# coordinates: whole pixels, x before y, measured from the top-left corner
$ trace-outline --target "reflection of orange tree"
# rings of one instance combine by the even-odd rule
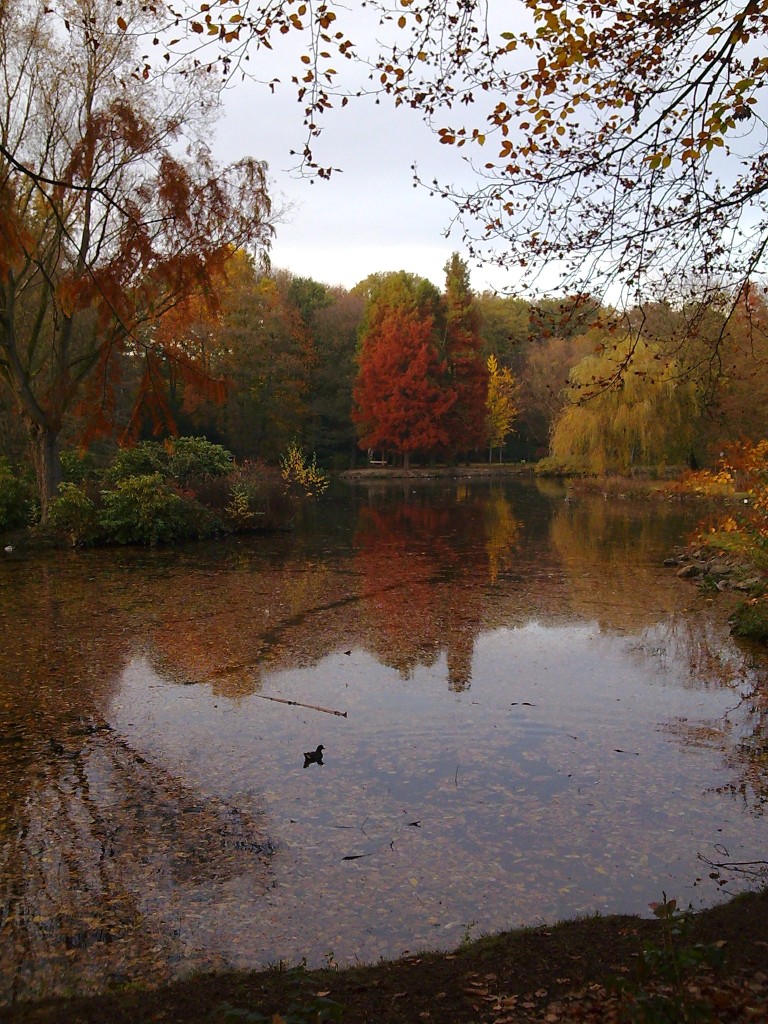
[[[150,656],[161,673],[185,681],[210,683],[214,691],[230,698],[246,695],[260,687],[263,673],[313,664],[338,647],[340,639],[349,635],[349,580],[335,575],[321,563],[300,560],[288,566],[263,563],[245,566],[242,572],[186,574],[183,600],[179,601],[179,579],[171,579],[156,592],[158,611],[150,638]]]
[[[412,501],[392,507],[366,508],[361,511],[356,538],[357,562],[364,580],[365,645],[385,664],[397,669],[407,679],[417,665],[433,665],[444,649],[447,658],[449,685],[456,691],[470,685],[474,639],[482,621],[483,585],[488,577],[476,562],[483,528],[483,515],[474,502],[438,508]],[[461,585],[456,584],[460,573]]]
[[[469,682],[474,639],[480,619],[483,583],[497,576],[516,540],[520,528],[503,496],[480,501],[468,491],[459,495],[456,506],[433,507],[409,495],[404,504],[363,509],[358,525],[356,562],[362,567],[364,587],[359,595],[348,572],[337,572],[322,561],[302,560],[244,563],[240,571],[214,574],[187,569],[182,583],[175,575],[153,583],[153,626],[148,636],[151,656],[161,673],[177,679],[210,683],[218,694],[235,697],[253,692],[265,672],[312,665],[344,643],[348,647],[355,639],[407,676],[417,664],[432,664],[445,649],[452,686],[461,687]]]

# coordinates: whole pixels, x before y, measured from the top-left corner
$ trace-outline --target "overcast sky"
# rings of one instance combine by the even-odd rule
[[[341,173],[314,183],[290,173],[297,160],[289,152],[303,146],[302,109],[289,82],[278,87],[273,95],[266,87],[245,80],[225,93],[225,113],[220,123],[215,148],[216,156],[225,163],[246,154],[268,161],[274,198],[293,207],[279,226],[271,255],[273,266],[332,285],[352,286],[373,272],[405,270],[424,276],[441,288],[444,284],[444,267],[454,250],[466,257],[459,228],[447,239],[444,234],[455,211],[449,202],[413,186],[412,162],[427,180],[470,181],[469,172],[457,149],[443,146],[415,112],[403,107],[395,109],[385,97],[378,106],[369,98],[351,101],[346,108],[332,111],[322,122],[327,126],[314,151],[321,164],[343,168]],[[492,267],[479,268],[468,260],[475,291],[514,285],[512,275]]]

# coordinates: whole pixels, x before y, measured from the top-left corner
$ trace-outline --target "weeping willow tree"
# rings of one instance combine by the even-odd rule
[[[578,471],[601,475],[610,472],[629,473],[633,467],[677,464],[689,458],[697,429],[699,406],[695,384],[681,376],[680,366],[656,345],[626,338],[602,345],[598,354],[584,357],[571,371],[566,392],[566,404],[553,425],[550,446],[551,459],[559,465]]]

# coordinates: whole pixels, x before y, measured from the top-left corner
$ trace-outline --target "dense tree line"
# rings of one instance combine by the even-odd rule
[[[744,289],[735,304],[729,295],[710,305],[692,333],[686,304],[648,303],[621,315],[585,294],[530,302],[518,296],[471,293],[465,262],[455,253],[447,265],[444,289],[407,272],[373,275],[349,291],[282,271],[268,272],[242,250],[233,250],[213,281],[218,301],[212,307],[202,290],[192,291],[156,323],[155,404],[143,406],[135,399],[145,385],[145,370],[130,350],[123,353],[118,367],[123,395],[112,410],[118,424],[136,441],[172,431],[205,436],[243,460],[259,458],[275,464],[293,440],[317,456],[320,465],[338,469],[365,463],[368,448],[396,463],[485,459],[492,445],[504,459],[548,460],[553,471],[629,472],[639,467],[713,463],[724,445],[743,437],[759,441],[768,431],[768,342],[766,302],[756,289]],[[12,389],[0,389],[1,450],[20,464],[26,443],[14,412]],[[85,404],[63,424],[62,439],[72,447],[87,438],[92,413]],[[206,380],[219,382],[218,394],[199,386],[197,376],[178,372],[185,360],[203,368]],[[718,373],[711,367],[712,339],[718,337]],[[94,445],[106,457],[111,447],[104,439]],[[157,419],[157,406],[164,407],[169,419]]]

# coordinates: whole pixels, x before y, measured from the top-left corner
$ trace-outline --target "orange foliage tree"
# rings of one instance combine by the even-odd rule
[[[368,296],[353,417],[360,432],[360,447],[391,449],[407,459],[413,454],[429,455],[469,452],[485,445],[486,434],[487,369],[482,354],[483,341],[480,331],[480,312],[470,288],[466,263],[455,253],[446,266],[446,290],[442,297],[430,282],[402,272],[372,277],[357,287]]]
[[[240,263],[249,259],[243,251],[233,251],[230,257],[210,270],[210,275],[203,286],[196,286],[183,295],[152,325],[152,340],[156,352],[161,353],[164,365],[152,382],[144,372],[142,383],[157,386],[158,402],[164,404],[162,421],[182,427],[181,418],[193,420],[195,411],[202,405],[212,401],[217,405],[223,402],[230,391],[231,381],[223,375],[222,329],[230,281]],[[149,410],[144,402],[133,400],[133,420],[128,425],[128,432],[137,432],[140,420]]]
[[[360,357],[360,370],[354,390],[355,409],[352,414],[360,433],[360,447],[388,449],[402,455],[407,466],[413,454],[429,454],[448,446],[451,440],[447,417],[456,400],[456,393],[448,384],[446,362],[439,358],[434,336],[432,315],[422,316],[417,309],[394,305],[385,311],[374,327],[364,335]]]
[[[698,478],[700,483],[705,486],[709,477],[710,486],[727,480],[737,491],[747,494],[745,504],[734,506],[733,513],[722,517],[717,529],[727,532],[740,532],[763,552],[768,546],[768,440],[763,439],[756,443],[745,439],[727,446],[718,464],[717,473],[699,473]],[[692,483],[696,483],[697,475],[692,474]]]
[[[137,423],[139,405],[150,409],[158,422],[169,417],[164,371],[170,362],[186,380],[205,381],[205,368],[194,353],[170,344],[157,326],[165,314],[196,289],[203,293],[236,246],[266,247],[272,230],[264,164],[248,159],[226,168],[216,165],[202,139],[214,108],[215,95],[193,73],[175,84],[135,73],[139,60],[134,42],[148,26],[149,9],[132,0],[119,7],[123,31],[114,31],[112,6],[89,0],[66,3],[22,0],[0,7],[0,67],[6,87],[0,125],[0,373],[30,436],[43,518],[61,477],[59,446],[61,434],[79,419],[87,436],[114,429],[116,402],[127,367],[141,370],[132,420]],[[209,379],[207,386],[214,394],[222,385]]]

